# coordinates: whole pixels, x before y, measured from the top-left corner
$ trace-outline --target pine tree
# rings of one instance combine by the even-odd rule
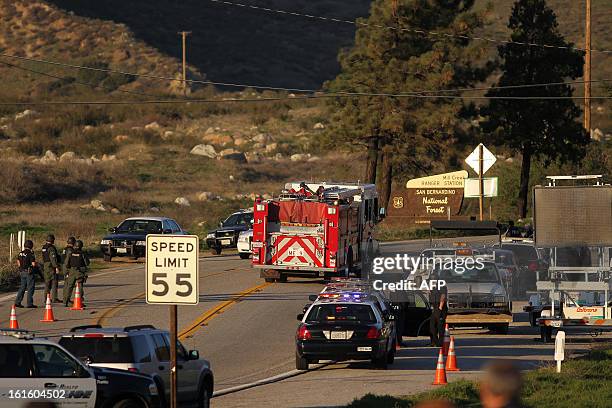
[[[372,4],[369,19],[359,21],[354,46],[339,53],[341,72],[335,79],[327,84],[327,90],[338,92],[380,92],[393,94],[464,87],[483,78],[487,71],[486,67],[477,67],[474,62],[480,60],[483,50],[466,39],[440,35],[426,35],[411,30],[418,29],[443,33],[468,35],[483,23],[480,16],[472,11],[473,0],[453,0],[375,0]],[[354,146],[367,149],[366,182],[376,182],[376,167],[381,166],[381,204],[387,205],[394,170],[416,173],[428,169],[436,162],[444,166],[445,147],[451,144],[459,130],[463,105],[460,99],[396,98],[381,96],[339,97],[332,100],[329,136],[334,144]]]
[[[588,136],[578,121],[581,111],[571,99],[544,100],[512,100],[494,99],[483,112],[489,118],[483,125],[483,129],[494,134],[498,142],[507,146],[522,154],[518,215],[526,218],[531,162],[533,158],[542,158],[548,163],[554,160],[565,161],[569,159],[576,161],[581,158],[589,141]],[[577,50],[509,44],[498,47],[501,64],[502,75],[498,82],[499,86],[560,82],[580,77],[583,73],[583,53]],[[572,47],[559,32],[555,14],[546,4],[545,0],[519,0],[514,4],[508,27],[512,30],[511,41],[538,44],[548,44],[560,47]],[[488,92],[487,96],[532,96],[563,97],[572,96],[573,91],[570,85],[552,86],[543,87],[495,89]]]

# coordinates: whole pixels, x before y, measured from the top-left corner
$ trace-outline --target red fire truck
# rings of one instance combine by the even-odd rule
[[[252,246],[253,256],[253,266],[261,270],[260,274],[267,282],[278,281],[285,282],[288,276],[317,277],[328,279],[334,276],[348,276],[351,271],[360,274],[363,263],[368,261],[376,249],[372,234],[376,224],[381,220],[378,207],[378,197],[375,185],[355,183],[305,182],[287,183],[281,195],[277,198],[266,200],[256,200],[254,207],[254,216]]]

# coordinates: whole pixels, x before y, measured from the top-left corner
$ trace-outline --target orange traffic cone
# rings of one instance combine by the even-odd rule
[[[457,362],[456,358],[454,340],[454,336],[451,336],[450,345],[446,362],[446,371],[460,371],[460,370],[457,366]]]
[[[76,291],[75,291],[73,307],[72,306],[71,310],[84,310],[83,304],[81,296],[80,284],[81,283],[77,282],[76,287]]]
[[[443,352],[446,357],[448,354],[450,343],[450,334],[448,324],[446,324],[445,327],[445,331],[443,345]]]
[[[10,324],[9,328],[12,329],[19,329],[19,326],[17,318],[16,313],[15,305],[12,305],[10,316]]]
[[[442,348],[441,350],[440,348],[437,364],[433,385],[443,385],[447,384],[447,380],[444,361],[444,356]]]
[[[44,322],[52,322],[57,321],[55,320],[53,312],[51,302],[50,294],[48,294],[47,297],[45,309],[43,319],[39,321]]]

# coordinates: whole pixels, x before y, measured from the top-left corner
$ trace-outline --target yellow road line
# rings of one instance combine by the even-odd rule
[[[234,304],[244,297],[254,292],[259,291],[272,284],[270,281],[250,288],[243,291],[224,302],[219,304],[213,308],[206,311],[195,320],[186,328],[179,332],[178,336],[181,340],[189,336],[191,336],[203,325],[211,320],[219,314],[231,307]]]
[[[96,319],[94,324],[98,324],[102,326],[105,320],[110,318],[114,316],[119,310],[125,307],[140,298],[144,298],[146,292],[142,292],[137,295],[114,306],[105,310],[100,316]]]

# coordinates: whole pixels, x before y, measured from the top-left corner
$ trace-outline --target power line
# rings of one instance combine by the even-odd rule
[[[21,66],[1,61],[0,60],[0,64],[13,68],[40,75],[60,80],[65,81],[71,80],[71,82],[77,84],[87,86],[96,89],[98,86],[110,92],[114,92],[115,91],[123,93],[136,95],[154,97],[156,98],[160,96],[142,92],[125,90],[117,88],[113,89],[104,85],[96,85],[91,83],[79,81],[75,79],[68,77],[63,77],[31,69]]]
[[[169,77],[147,74],[142,74],[104,68],[99,68],[41,59],[24,57],[5,53],[0,53],[0,57],[3,57],[64,67],[75,69],[118,74],[129,76],[165,81],[171,81],[184,82],[192,84],[200,84],[246,88],[251,88],[261,90],[268,90],[303,93],[321,93],[321,91],[316,89],[287,88],[283,87],[274,87],[235,83],[231,83],[189,79],[185,80]],[[323,93],[331,93],[335,95],[354,96],[411,96],[444,92],[466,92],[470,91],[496,89],[512,89],[552,86],[582,83],[586,81],[572,81],[568,82],[560,82],[498,86],[475,88],[462,88],[435,90],[423,90],[400,94],[394,94],[371,92],[362,92],[340,91],[332,92],[328,91]],[[599,82],[612,82],[612,79],[591,80],[592,83]]]
[[[299,100],[359,97],[359,95],[327,94],[322,94],[318,95],[308,95],[292,97],[287,96],[277,97],[253,98],[195,99],[138,100],[126,101],[52,101],[12,102],[0,102],[0,106],[25,106],[48,105],[140,105],[167,104],[185,104],[234,103],[265,102]],[[505,100],[570,100],[583,99],[583,97],[567,96],[469,96],[447,95],[417,95],[395,94],[379,94],[376,96],[394,98],[437,99],[463,99],[486,100],[496,99]],[[589,99],[600,100],[612,100],[612,96],[593,96]]]
[[[501,40],[487,37],[456,34],[452,34],[415,28],[405,28],[366,23],[333,17],[329,17],[300,13],[291,11],[258,6],[248,4],[231,2],[224,0],[208,0],[211,2],[231,6],[251,9],[278,14],[288,15],[330,22],[348,24],[359,26],[369,26],[384,29],[408,32],[424,35],[483,41],[491,43],[504,44],[509,44],[523,46],[546,48],[581,51],[586,51],[586,49],[577,47],[552,45],[518,41],[506,40]],[[612,50],[603,50],[591,49],[592,52],[611,54]]]

